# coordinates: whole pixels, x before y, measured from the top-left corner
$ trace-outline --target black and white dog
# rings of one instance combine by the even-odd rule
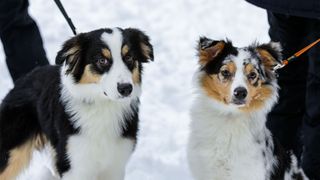
[[[204,37],[199,40],[198,48],[200,69],[195,74],[195,82],[197,89],[197,97],[191,109],[191,134],[189,139],[188,156],[190,167],[195,179],[200,180],[287,180],[293,179],[298,180],[307,179],[302,171],[297,165],[297,161],[294,155],[283,150],[266,127],[266,118],[268,113],[277,101],[278,97],[278,87],[273,67],[281,62],[281,49],[280,44],[275,43],[261,44],[254,44],[250,46],[242,48],[234,47],[230,41],[215,41]]]
[[[22,170],[27,167],[32,157],[33,150],[46,148],[50,149],[54,170],[57,176],[63,180],[119,180],[124,179],[125,165],[135,146],[138,128],[138,121],[139,99],[141,88],[142,63],[153,60],[153,49],[148,37],[142,32],[136,29],[127,29],[116,28],[112,29],[101,29],[86,33],[82,33],[68,40],[56,57],[56,66],[49,66],[38,68],[16,82],[15,86],[2,101],[0,112],[0,180],[15,180]]]

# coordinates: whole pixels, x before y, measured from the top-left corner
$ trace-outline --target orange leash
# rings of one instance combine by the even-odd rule
[[[281,64],[278,64],[278,65],[274,67],[274,71],[275,71],[284,67],[290,63],[288,62],[290,62],[295,59],[297,58],[304,53],[314,46],[318,43],[320,42],[320,37],[319,39],[310,44],[297,52],[293,55],[285,60],[283,60]]]

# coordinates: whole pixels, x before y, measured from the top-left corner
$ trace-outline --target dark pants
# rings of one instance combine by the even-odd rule
[[[278,103],[269,115],[267,125],[272,132],[280,141],[287,150],[293,150],[296,155],[300,157],[303,169],[311,179],[320,179],[320,43],[298,59],[279,71],[280,98]],[[268,18],[270,26],[269,33],[272,41],[277,41],[281,43],[283,47],[283,52],[284,58],[287,58],[310,43],[320,38],[320,20],[279,14],[268,12]]]
[[[3,44],[5,55],[6,53],[6,60],[9,71],[14,81],[25,74],[33,69],[34,67],[48,64],[48,60],[47,60],[39,30],[36,24],[33,19],[29,16],[28,11],[28,0],[0,0],[0,37]]]

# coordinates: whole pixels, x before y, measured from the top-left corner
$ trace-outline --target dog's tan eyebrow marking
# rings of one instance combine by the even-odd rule
[[[234,62],[233,61],[229,61],[229,62],[225,64],[225,65],[229,71],[233,74],[235,73],[237,68]]]
[[[108,59],[111,59],[111,53],[109,49],[105,48],[103,48],[102,51],[103,56]]]
[[[245,73],[248,74],[253,71],[255,70],[255,68],[253,64],[248,63],[248,64],[245,65]]]
[[[123,56],[124,56],[129,52],[129,48],[128,45],[125,45],[123,46],[121,51]]]

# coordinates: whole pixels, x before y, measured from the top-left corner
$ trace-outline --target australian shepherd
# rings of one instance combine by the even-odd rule
[[[129,29],[113,28],[115,29],[101,29],[86,33],[82,33],[65,42],[61,51],[57,54],[55,66],[49,66],[38,68],[16,82],[15,86],[2,101],[0,112],[0,180],[14,180],[29,164],[34,150],[49,149],[51,153],[53,171],[60,180],[124,180],[125,165],[135,146],[137,137],[138,125],[139,98],[141,90],[141,82],[142,64],[153,59],[153,49],[148,37],[138,29],[127,28]]]
[[[307,179],[303,172],[298,166],[297,160],[292,153],[284,151],[266,127],[266,118],[278,98],[278,87],[275,73],[272,68],[281,62],[281,46],[277,43],[260,44],[256,43],[248,47],[240,48],[234,47],[230,41],[216,41],[202,36],[198,45],[199,63],[200,67],[196,73],[194,79],[196,86],[197,97],[191,109],[191,134],[189,140],[188,153],[188,157],[191,170],[196,180],[289,180],[293,179],[298,180]]]

